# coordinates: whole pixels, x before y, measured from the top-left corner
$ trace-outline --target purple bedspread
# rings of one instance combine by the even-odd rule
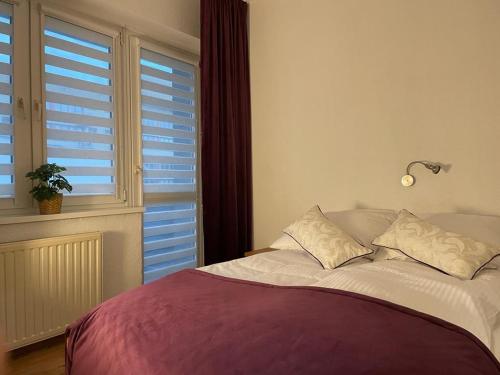
[[[500,373],[500,364],[486,347],[470,333],[450,323],[388,302],[344,291],[310,287],[282,287],[215,276],[201,271],[185,270],[118,296],[102,304],[67,329],[66,374],[82,375],[221,374],[370,374],[423,374],[484,375]]]

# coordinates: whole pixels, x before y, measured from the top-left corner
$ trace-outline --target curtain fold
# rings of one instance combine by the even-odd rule
[[[201,56],[200,63],[201,85],[201,148],[203,216],[205,265],[242,257],[244,252],[252,249],[253,228],[252,205],[251,128],[249,66],[247,24],[247,4],[241,0],[201,0]]]

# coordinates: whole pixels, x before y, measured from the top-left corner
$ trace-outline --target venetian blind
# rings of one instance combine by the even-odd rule
[[[0,197],[6,198],[14,196],[14,136],[15,132],[14,127],[13,104],[13,33],[12,10],[12,5],[0,2]]]
[[[141,86],[144,189],[145,193],[195,192],[196,180],[196,133],[195,106],[195,81],[194,66],[142,48],[141,53]]]
[[[197,224],[196,191],[196,143],[197,135],[195,110],[196,86],[194,66],[152,51],[141,49],[141,97],[143,164],[143,181],[146,211],[144,215],[144,281],[148,282],[182,269],[197,267]],[[170,197],[179,193],[186,193],[187,199],[180,201]],[[160,202],[150,203],[149,199],[154,196],[160,196]]]
[[[74,188],[73,194],[82,195],[111,195],[115,193],[116,152],[113,87],[113,39],[109,36],[50,17],[46,17],[44,35],[46,131],[47,159],[49,163],[56,163],[67,168],[65,175]]]

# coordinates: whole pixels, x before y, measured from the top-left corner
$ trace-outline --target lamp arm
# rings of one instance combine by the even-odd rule
[[[438,164],[430,162],[424,161],[414,161],[410,163],[409,163],[406,170],[407,170],[407,175],[408,175],[412,174],[410,172],[411,167],[416,164],[420,164],[422,165],[433,172],[434,174],[438,174],[441,169],[441,168]]]

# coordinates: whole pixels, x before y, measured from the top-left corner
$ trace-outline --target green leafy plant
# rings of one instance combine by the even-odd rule
[[[66,178],[60,174],[67,169],[54,163],[52,164],[46,164],[42,165],[34,171],[27,173],[26,177],[33,181],[39,181],[31,190],[30,193],[36,201],[50,200],[59,194],[61,191],[65,190],[71,193],[73,188]]]

